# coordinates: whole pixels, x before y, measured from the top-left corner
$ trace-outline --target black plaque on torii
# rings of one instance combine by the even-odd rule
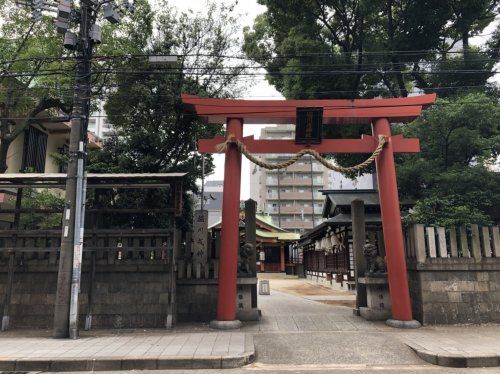
[[[296,112],[296,123],[295,144],[317,144],[321,143],[322,139],[323,107],[297,107]]]

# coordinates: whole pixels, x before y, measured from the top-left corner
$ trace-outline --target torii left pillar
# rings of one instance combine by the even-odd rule
[[[241,154],[238,150],[235,144],[229,144],[225,154],[221,233],[221,241],[219,265],[217,320],[210,322],[210,327],[220,329],[235,329],[241,327],[241,322],[236,319],[236,299],[237,277],[237,261],[239,245],[239,225],[241,174]],[[227,124],[226,134],[232,136],[237,139],[241,140],[243,136],[243,120],[238,118],[228,118]]]

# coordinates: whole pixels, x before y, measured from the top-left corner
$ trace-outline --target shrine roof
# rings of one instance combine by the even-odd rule
[[[272,223],[272,218],[266,214],[258,213],[256,215],[256,234],[258,238],[262,240],[283,241],[295,241],[299,239],[301,235],[291,232],[290,232],[277,226]],[[221,218],[218,221],[212,224],[208,228],[209,230],[214,229],[221,229]],[[240,218],[240,226],[244,226],[244,222]]]
[[[242,100],[207,98],[184,94],[180,96],[187,111],[195,114],[208,123],[225,123],[228,118],[242,118],[245,124],[290,124],[296,122],[296,111],[298,107],[323,107],[323,124],[367,124],[378,118],[386,118],[391,122],[405,122],[412,121],[420,115],[423,109],[433,104],[436,98],[436,94],[431,94],[399,98],[371,99],[337,100]]]
[[[300,239],[299,245],[307,244],[311,242],[309,239],[314,240],[318,238],[322,238],[329,227],[350,226],[352,222],[352,217],[350,213],[340,213],[324,221],[320,224],[316,226],[302,235]],[[365,223],[368,225],[378,225],[382,223],[382,220],[380,214],[374,213],[365,214]]]
[[[289,232],[270,232],[258,229],[256,229],[256,234],[258,238],[269,239],[275,239],[279,241],[295,241],[300,239],[300,234]]]

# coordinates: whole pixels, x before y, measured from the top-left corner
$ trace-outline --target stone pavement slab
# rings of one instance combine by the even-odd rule
[[[302,280],[290,280],[282,281],[277,290],[273,287],[276,282],[273,278],[270,282],[271,295],[259,297],[259,308],[263,311],[260,323],[246,324],[242,331],[253,331],[258,357],[256,364],[319,364],[327,365],[332,363],[341,364],[352,362],[367,364],[404,364],[413,365],[429,363],[436,365],[452,367],[493,367],[500,366],[500,325],[438,326],[427,326],[414,330],[402,330],[390,327],[381,322],[370,322],[352,314],[352,308],[316,302],[338,298],[338,292],[334,292],[330,295],[322,286],[316,295],[309,281],[304,285]],[[294,292],[280,292],[289,288]],[[304,290],[304,295],[299,295],[300,290]],[[347,299],[349,295],[340,295]]]
[[[402,340],[410,347],[414,350],[419,357],[426,361],[436,365],[452,367],[493,367],[500,366],[500,325],[483,326],[469,325],[467,326],[443,326],[425,327],[407,334],[403,334]]]
[[[24,331],[12,331],[0,334],[0,371],[84,371],[129,370],[182,369],[211,369],[234,368],[251,363],[254,357],[253,335],[242,332],[219,332],[207,331],[190,333],[161,330],[150,330],[142,333],[138,331],[121,333],[101,331],[86,335],[77,340],[53,339],[46,334],[28,334]]]

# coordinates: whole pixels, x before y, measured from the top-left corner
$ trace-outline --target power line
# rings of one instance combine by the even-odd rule
[[[179,54],[174,53],[168,54],[159,54],[153,53],[105,55],[99,55],[93,56],[93,60],[127,59],[136,58],[147,58],[151,56],[175,56],[179,58],[200,57],[213,57],[231,59],[236,59],[252,61],[257,61],[279,59],[286,58],[286,59],[307,57],[343,55],[351,55],[356,56],[360,55],[381,56],[385,57],[389,55],[394,56],[411,56],[432,53],[443,55],[448,55],[463,54],[463,51],[450,51],[428,50],[397,50],[393,51],[387,50],[381,50],[377,51],[357,51],[347,52],[339,51],[334,53],[330,52],[309,52],[297,54],[290,54],[268,57],[250,57],[246,55],[226,55],[205,53]],[[33,56],[31,57],[0,61],[0,64],[7,63],[32,61],[30,62],[41,61],[49,61],[58,62],[76,60],[77,56]],[[488,54],[488,51],[471,50],[467,52],[469,55],[478,54]]]
[[[412,64],[453,64],[463,62],[498,62],[498,60],[493,58],[485,58],[469,60],[465,59],[457,59],[456,58],[449,60],[443,59],[439,60],[401,61],[396,62],[386,61],[379,61],[356,63],[358,62],[346,63],[311,64],[294,64],[284,66],[286,67],[314,67],[337,66],[376,66],[382,64],[390,64],[391,66],[396,65],[396,66]],[[60,62],[71,58],[51,58],[47,59],[27,58],[28,59],[8,60],[0,61],[0,64],[9,64],[17,62],[37,62],[45,60],[47,63]],[[223,69],[243,67],[249,69],[260,69],[264,67],[260,66],[245,66],[225,66],[203,67],[191,67],[187,66],[183,69]],[[143,56],[133,57],[125,55],[123,56],[109,56],[109,60],[117,58],[121,60],[126,59],[147,57],[149,56]],[[179,70],[179,67],[163,67],[162,70]],[[106,60],[104,56],[101,59],[97,58],[92,59],[94,63]],[[170,57],[170,55],[165,55],[165,57]],[[217,58],[221,56],[213,56]],[[227,55],[226,58],[230,58]],[[162,56],[158,55],[153,55],[156,56]]]
[[[336,90],[314,91],[300,91],[296,94],[312,94],[345,93],[381,93],[388,92],[388,88],[377,88],[365,89],[361,88],[357,90]],[[491,88],[488,85],[464,85],[460,86],[447,86],[418,88],[409,91],[410,94],[413,93],[417,94],[423,91],[458,90],[468,89]],[[94,95],[89,98],[101,99],[115,95],[124,98],[129,98],[138,97],[142,94],[120,94],[116,91],[112,92],[106,92]],[[282,96],[274,95],[260,96],[250,95],[242,97],[232,98],[233,99],[243,100],[251,98],[283,98]],[[181,98],[181,95],[174,95],[166,93],[156,93],[155,97],[176,98]],[[74,96],[70,93],[65,94],[55,95],[52,98],[71,98]],[[36,99],[39,97],[35,95],[24,95],[24,97]],[[116,84],[109,86],[105,86],[108,88],[119,88],[120,86]],[[47,91],[56,90],[49,87]],[[22,89],[18,89],[21,91],[26,91]],[[65,89],[66,91],[70,91],[70,89]],[[38,88],[37,90],[42,90]]]
[[[409,71],[385,70],[334,70],[318,71],[296,72],[266,72],[260,73],[256,72],[252,73],[240,72],[210,72],[210,74],[204,73],[191,73],[187,76],[196,76],[203,77],[208,75],[213,76],[246,76],[250,77],[261,76],[269,77],[278,76],[301,76],[306,77],[336,75],[349,75],[386,74],[384,75],[393,74],[412,75],[416,73],[424,75],[457,74],[498,74],[500,72],[495,70],[484,70],[480,69],[476,70],[468,69],[454,69],[456,70],[424,71],[415,72]],[[178,76],[178,73],[172,73],[164,71],[152,70],[94,70],[93,73],[124,74],[148,74],[155,75],[157,74],[169,76]],[[71,74],[69,70],[46,70],[48,71],[31,72],[4,74],[3,77],[15,78],[18,77],[36,77]]]
[[[48,122],[53,121],[60,121],[62,117],[0,117],[0,120],[36,120],[41,122],[46,121]],[[325,106],[324,109],[375,109],[380,108],[395,107],[395,105],[376,105],[374,106]],[[462,101],[458,102],[435,102],[429,107],[442,106],[446,106],[468,104],[487,105],[491,104],[490,102],[478,101]],[[290,113],[290,110],[268,110],[266,111],[251,111],[231,112],[231,116],[250,114],[261,114],[284,113]],[[109,115],[89,115],[89,118],[109,118]],[[210,116],[223,115],[227,115],[226,111],[218,113],[211,113]],[[413,104],[404,104],[402,105],[396,105],[397,107],[420,106]],[[214,105],[204,104],[204,106],[233,107],[229,105]],[[198,113],[184,113],[184,116],[198,116]],[[116,113],[113,117],[125,116],[125,114],[116,115]],[[69,121],[72,117],[66,116]],[[289,106],[294,108],[296,106]]]

